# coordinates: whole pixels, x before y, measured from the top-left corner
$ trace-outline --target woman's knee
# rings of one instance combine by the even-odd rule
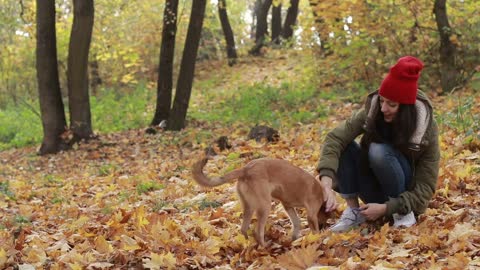
[[[386,144],[378,143],[371,143],[369,149],[368,154],[369,162],[370,166],[374,167],[376,166],[380,166],[385,163],[385,159],[390,152],[390,146]]]

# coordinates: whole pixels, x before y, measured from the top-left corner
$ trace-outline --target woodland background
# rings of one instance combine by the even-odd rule
[[[480,267],[479,201],[480,167],[480,96],[480,16],[477,1],[357,1],[252,1],[123,1],[42,1],[0,0],[0,227],[0,269],[42,269],[304,269],[316,265],[317,269],[474,269]],[[359,109],[366,94],[376,89],[392,64],[402,55],[413,55],[426,62],[419,85],[432,99],[441,134],[442,159],[437,191],[426,213],[413,228],[399,230],[376,222],[344,234],[331,234],[328,230],[312,236],[306,228],[303,238],[293,243],[289,241],[290,223],[278,204],[273,204],[267,235],[270,245],[264,250],[239,234],[240,208],[232,185],[208,190],[200,188],[190,180],[190,167],[209,147],[219,154],[205,169],[211,174],[222,174],[257,157],[276,157],[285,159],[313,173],[325,134],[353,111]],[[174,51],[166,55],[173,61],[170,75],[159,62],[166,28],[171,32],[172,20],[175,24]],[[267,125],[279,130],[280,140],[276,142],[247,140],[248,131],[256,125]],[[197,50],[187,38],[192,14],[201,15],[201,36]],[[236,59],[228,45],[219,17],[222,12],[227,13],[234,39]],[[38,28],[46,21],[54,26],[55,42],[38,42]],[[92,20],[90,41],[88,35],[73,36],[72,26],[90,16]],[[290,37],[284,23],[290,11],[298,3],[298,13]],[[186,114],[170,119],[179,92],[187,95],[179,99]],[[56,45],[54,56],[38,54],[40,45]],[[156,119],[159,101],[168,100],[167,115]],[[177,16],[169,21],[167,3],[178,2]],[[221,136],[227,136],[231,147],[222,151],[215,142]],[[161,94],[165,80],[170,80],[170,98],[165,99]],[[192,69],[192,78],[182,79],[182,64]],[[42,76],[51,75],[52,67],[57,69],[57,78],[42,81]],[[53,96],[58,97],[56,106],[41,107]],[[63,117],[63,123],[52,128],[51,123]],[[83,102],[72,102],[79,93]],[[195,54],[184,57],[191,48]],[[44,85],[57,80],[59,85]],[[49,4],[55,12],[47,13]],[[49,114],[45,108],[57,110]]]

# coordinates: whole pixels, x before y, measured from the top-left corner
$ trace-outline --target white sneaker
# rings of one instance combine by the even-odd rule
[[[364,216],[360,214],[360,209],[358,208],[353,208],[347,207],[342,214],[338,222],[330,228],[331,231],[336,232],[344,232],[349,230],[354,227],[358,226],[366,220]]]
[[[417,223],[414,215],[412,211],[405,215],[401,215],[396,213],[392,215],[394,220],[394,227],[398,227],[402,226],[406,227],[410,227]]]

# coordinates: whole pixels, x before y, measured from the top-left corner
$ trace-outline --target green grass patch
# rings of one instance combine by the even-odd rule
[[[43,182],[43,186],[46,187],[62,187],[64,184],[64,180],[54,175],[48,174],[44,176]]]
[[[160,199],[160,200],[155,201],[152,207],[152,210],[155,212],[157,212],[163,209],[169,205],[169,202]]]
[[[131,195],[129,191],[120,191],[120,194],[119,192],[117,199],[118,197],[118,202],[120,203],[125,201],[129,201],[128,200],[131,196]]]
[[[0,151],[12,148],[17,148],[40,143],[43,135],[43,132],[40,117],[28,107],[24,106],[12,106],[7,107],[5,110],[0,110]],[[31,105],[38,107],[38,103],[37,105]]]
[[[111,89],[106,89],[102,90],[98,97],[91,97],[92,124],[95,132],[103,133],[107,133],[144,127],[148,126],[149,123],[153,117],[153,112],[147,112],[148,105],[152,106],[154,109],[156,92],[148,89],[141,83],[137,88],[122,94],[115,90]]]
[[[20,215],[16,215],[14,218],[14,222],[17,224],[27,224],[31,222],[27,217]]]
[[[207,208],[217,208],[223,205],[219,202],[214,200],[215,201],[211,201],[204,199],[199,204],[199,209],[202,210],[206,209]]]
[[[475,100],[475,96],[469,96],[465,98],[461,98],[457,97],[457,105],[455,109],[445,113],[441,113],[437,110],[435,117],[437,120],[440,127],[447,126],[458,131],[459,132],[464,134],[468,137],[469,136],[475,136],[480,128],[480,115],[474,113]]]
[[[145,182],[139,182],[141,183],[137,184],[136,189],[138,194],[141,194],[156,190],[163,189],[165,185],[161,184],[160,184],[154,181],[147,181]]]
[[[64,202],[65,200],[57,194],[54,196],[55,197],[51,199],[51,203],[54,204],[60,204]]]
[[[111,174],[118,170],[118,165],[109,163],[105,163],[100,165],[97,170],[96,175],[101,177],[110,175]]]
[[[219,96],[215,99],[218,101],[207,108],[194,108],[190,114],[192,118],[208,121],[218,121],[222,123],[229,124],[236,122],[242,122],[254,124],[266,124],[276,127],[297,123],[309,123],[315,120],[319,117],[324,117],[327,113],[327,108],[319,106],[320,100],[334,98],[333,95],[325,94],[317,90],[313,85],[303,84],[301,88],[292,83],[284,83],[277,87],[262,83],[249,86],[240,86],[234,90],[234,94],[230,96]]]
[[[143,84],[139,84],[137,88],[130,90],[124,90],[120,91],[112,89],[104,89],[96,96],[90,96],[90,102],[92,121],[92,125],[95,133],[108,133],[137,128],[146,127],[153,117],[153,111],[147,111],[148,108],[155,109],[155,103],[156,91],[151,91]],[[33,145],[37,145],[41,143],[43,136],[43,132],[41,119],[39,115],[40,110],[38,101],[36,100],[22,105],[9,105],[0,111],[0,151],[12,148],[18,148]],[[68,125],[68,105],[64,100],[65,106],[65,110]]]
[[[10,190],[9,186],[9,182],[7,181],[3,182],[0,182],[0,194],[2,194],[9,198],[10,199],[14,200],[15,198],[15,194]]]

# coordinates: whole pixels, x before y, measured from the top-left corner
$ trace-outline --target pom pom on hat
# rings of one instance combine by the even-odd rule
[[[417,82],[424,65],[419,59],[411,56],[407,56],[400,58],[394,66],[390,68],[390,71],[381,84],[378,94],[390,100],[398,102],[402,104],[415,104],[418,88],[418,84]]]

